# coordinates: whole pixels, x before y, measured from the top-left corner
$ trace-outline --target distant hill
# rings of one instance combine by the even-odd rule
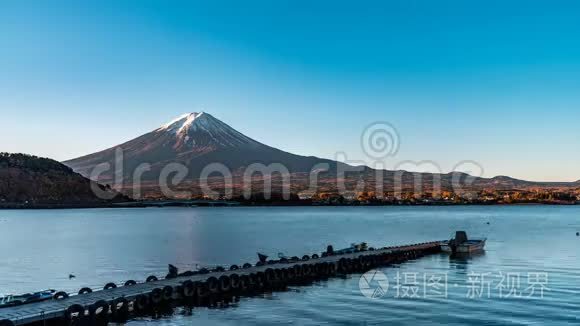
[[[30,207],[69,206],[88,207],[106,205],[116,201],[125,201],[127,198],[76,173],[70,168],[54,160],[23,154],[0,153],[0,207]],[[101,199],[91,190],[91,184],[107,194],[109,199]]]

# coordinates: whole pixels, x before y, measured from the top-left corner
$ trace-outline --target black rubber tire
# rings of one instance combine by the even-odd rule
[[[234,273],[229,276],[230,278],[230,285],[231,289],[235,291],[239,289],[240,285],[240,279],[239,275]]]
[[[91,288],[85,287],[81,289],[80,289],[78,293],[80,295],[91,293],[93,292]]]
[[[163,288],[163,299],[166,301],[171,301],[173,298],[174,289],[173,287],[168,285]]]
[[[286,281],[287,283],[291,283],[295,282],[296,278],[295,272],[294,268],[289,268],[285,270],[285,275]]]
[[[103,326],[107,326],[109,321],[109,313],[110,305],[107,301],[101,300],[89,306],[89,315],[93,325]],[[103,310],[99,312],[99,308]]]
[[[65,299],[69,297],[68,293],[67,293],[63,291],[59,291],[53,295],[53,299],[56,300],[60,300]]]
[[[229,276],[224,275],[219,278],[219,292],[222,293],[226,293],[230,291],[231,289],[231,280]]]
[[[216,277],[211,277],[206,280],[207,287],[210,292],[215,294],[219,293],[220,282],[219,281]]]
[[[259,289],[263,289],[266,284],[266,277],[264,272],[257,272],[255,275],[257,283]]]
[[[250,268],[253,266],[251,264],[247,263],[246,262],[243,266],[244,269]]]
[[[231,271],[238,270],[239,268],[239,266],[235,265],[231,265],[229,270]]]
[[[156,276],[152,275],[148,277],[147,277],[146,281],[147,283],[151,282],[158,281],[158,278]]]
[[[328,264],[328,273],[331,277],[332,276],[336,275],[337,271],[337,265],[334,263],[332,262]]]
[[[311,258],[307,255],[304,255],[302,258],[302,261],[307,261]]]
[[[182,295],[187,298],[191,298],[195,296],[196,292],[196,289],[193,281],[187,280],[189,281],[185,281],[182,285]]]
[[[271,285],[273,285],[276,281],[276,275],[273,269],[271,268],[269,268],[264,272],[265,276],[266,284]]]
[[[103,290],[107,290],[117,288],[117,285],[116,284],[111,282],[112,283],[108,283],[104,286]]]
[[[148,310],[150,303],[149,296],[142,294],[138,296],[137,297],[134,304],[135,308],[140,312],[144,312]]]
[[[75,317],[76,319],[75,320],[83,319],[85,316],[85,307],[79,304],[75,304],[70,306],[65,310],[65,318],[69,325],[70,324],[71,324],[73,320],[73,314],[79,314]]]
[[[274,270],[277,282],[281,282],[283,284],[281,285],[286,284],[287,280],[286,273],[285,269],[280,269],[278,268]]]
[[[116,323],[125,323],[128,321],[129,317],[129,303],[127,299],[123,297],[121,297],[112,301],[111,304],[112,317],[111,320]]]
[[[159,288],[155,288],[149,293],[150,301],[155,305],[156,305],[160,304],[163,300],[163,290]]]
[[[310,277],[312,273],[312,269],[310,265],[308,264],[303,264],[302,267],[302,271],[303,275],[305,278],[309,278]]]
[[[250,277],[247,275],[242,275],[241,277],[240,275],[239,290],[245,293],[246,292],[250,289],[251,283]]]
[[[193,284],[196,291],[196,295],[198,299],[202,299],[209,295],[210,293],[207,285],[208,284],[197,281],[193,283]]]
[[[137,284],[137,282],[133,280],[129,280],[125,282],[124,285],[125,286],[132,286]]]
[[[301,281],[303,277],[303,273],[302,266],[297,264],[298,265],[294,265],[292,269],[293,269],[295,277],[295,279]]]
[[[319,258],[318,254],[314,254],[310,257],[313,259],[318,259]]]

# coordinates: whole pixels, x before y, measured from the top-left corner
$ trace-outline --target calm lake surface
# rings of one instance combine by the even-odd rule
[[[194,309],[193,316],[184,316],[178,309],[175,316],[159,320],[136,320],[129,325],[273,325],[437,325],[567,325],[580,323],[580,238],[574,234],[580,230],[580,207],[558,206],[508,206],[458,207],[309,207],[113,209],[67,210],[0,210],[0,294],[18,293],[50,288],[76,293],[81,287],[88,286],[96,289],[111,281],[121,284],[128,279],[143,280],[150,274],[161,276],[167,274],[167,264],[171,263],[183,270],[194,269],[198,266],[239,264],[256,261],[256,250],[274,256],[280,251],[290,256],[319,253],[330,243],[336,248],[348,247],[350,243],[364,241],[375,247],[448,239],[458,229],[466,230],[471,237],[488,237],[485,254],[467,258],[451,258],[446,255],[429,256],[400,266],[380,269],[389,281],[385,296],[370,300],[359,291],[359,275],[316,283],[312,286],[293,288],[287,292],[243,299],[227,309]],[[77,279],[67,279],[72,272]]]

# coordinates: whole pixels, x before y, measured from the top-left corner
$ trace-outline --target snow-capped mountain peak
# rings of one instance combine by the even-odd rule
[[[210,114],[202,111],[189,113],[180,116],[166,124],[156,130],[157,133],[168,134],[175,138],[175,148],[192,147],[201,147],[205,148],[210,147],[234,147],[242,145],[255,145],[258,143],[250,138],[245,136]]]
[[[167,123],[158,129],[160,131],[173,131],[178,133],[188,128],[193,125],[195,121],[206,113],[202,111],[203,112],[198,112],[186,113]]]

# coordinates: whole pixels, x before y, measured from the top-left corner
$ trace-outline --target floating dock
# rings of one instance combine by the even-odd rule
[[[61,293],[62,298],[10,307],[0,308],[0,326],[27,325],[106,325],[110,322],[124,323],[133,318],[141,316],[155,316],[172,307],[179,306],[193,307],[198,306],[215,306],[242,296],[250,296],[275,291],[283,291],[289,286],[307,285],[311,282],[354,273],[363,273],[372,269],[401,263],[427,255],[441,252],[441,241],[361,251],[338,255],[327,253],[321,255],[305,256],[301,259],[284,259],[256,265],[232,266],[227,270],[218,268],[211,271],[204,270],[184,273],[185,275],[158,280],[154,277],[148,278],[148,282],[142,283],[128,282],[123,287],[110,283],[102,290],[92,292],[88,289],[83,289],[86,293],[68,296]]]

